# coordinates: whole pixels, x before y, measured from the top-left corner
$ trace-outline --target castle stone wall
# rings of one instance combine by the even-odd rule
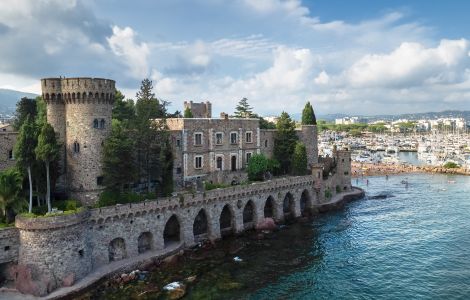
[[[18,257],[19,245],[19,233],[17,228],[5,228],[0,230],[0,264],[8,262],[12,262],[17,261]]]
[[[15,160],[10,158],[10,152],[13,151],[18,136],[18,132],[0,132],[0,171],[10,168],[15,166],[16,162]]]

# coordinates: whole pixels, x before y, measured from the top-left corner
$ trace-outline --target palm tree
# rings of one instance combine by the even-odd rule
[[[8,169],[0,173],[0,207],[3,217],[6,222],[6,214],[7,208],[15,204],[14,202],[18,199],[18,194],[22,188],[22,184],[23,180],[21,174],[15,169]]]

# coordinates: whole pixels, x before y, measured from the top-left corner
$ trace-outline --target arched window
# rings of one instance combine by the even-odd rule
[[[82,97],[82,99],[86,99],[86,92],[83,92]]]
[[[98,119],[94,119],[93,123],[93,127],[95,128],[99,128],[99,123]]]
[[[103,93],[101,93],[101,99],[105,100],[103,99],[105,99],[105,94]]]
[[[55,100],[56,97],[54,92],[53,94],[52,92],[51,96],[51,100]]]
[[[95,99],[98,99],[99,97],[99,93],[95,93]]]
[[[80,151],[80,144],[76,141],[73,146],[74,148],[74,153],[79,153]]]
[[[45,98],[47,100],[49,100],[49,95],[50,94],[46,93]]]
[[[76,94],[77,99],[80,99],[80,95],[81,96],[79,92]]]
[[[103,129],[105,128],[105,120],[103,119],[101,119],[100,124],[100,128]]]

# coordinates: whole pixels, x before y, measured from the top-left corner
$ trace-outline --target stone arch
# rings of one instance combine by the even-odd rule
[[[231,208],[227,203],[223,208],[221,212],[219,220],[220,232],[222,237],[225,236],[233,234],[234,230],[234,214]]]
[[[96,92],[95,95],[95,99],[99,99],[99,93]]]
[[[55,100],[56,98],[56,97],[55,93],[52,93],[51,96],[51,100]]]
[[[283,203],[283,207],[284,219],[291,219],[295,217],[295,203],[294,198],[290,192],[287,192],[284,198]]]
[[[153,234],[150,232],[143,232],[139,235],[138,240],[138,253],[144,253],[148,251],[152,250],[153,246]]]
[[[267,199],[264,206],[264,218],[273,218],[274,220],[275,214],[275,203],[274,199],[270,194]]]
[[[119,237],[112,240],[109,244],[108,249],[109,261],[116,261],[121,260],[127,257],[127,253],[126,248],[125,241],[124,239]]]
[[[195,242],[198,242],[202,240],[207,239],[209,227],[207,215],[204,209],[200,209],[194,220],[193,227],[193,234]]]
[[[49,100],[49,95],[47,92],[45,95],[45,99],[48,100]]]
[[[62,98],[62,97],[61,93],[58,93],[57,96],[57,100],[61,100]]]
[[[104,100],[105,98],[105,94],[103,93],[101,93],[101,99]]]
[[[93,97],[93,93],[91,92],[89,92],[88,97],[90,99],[94,98]]]
[[[245,205],[244,209],[243,210],[243,220],[244,228],[247,229],[252,228],[254,227],[255,215],[255,206],[252,200],[249,200]]]
[[[82,99],[85,100],[86,98],[86,92],[83,92],[82,95]]]
[[[310,214],[312,206],[312,199],[308,190],[306,189],[304,189],[301,195],[300,200],[300,208],[301,214],[302,216],[306,216]]]
[[[180,223],[176,215],[172,215],[168,220],[165,225],[163,236],[164,238],[164,244],[165,248],[171,245],[172,244],[179,243],[181,240],[181,234]]]
[[[79,96],[81,96],[80,92],[77,92],[76,96],[78,100],[79,99],[82,98]]]

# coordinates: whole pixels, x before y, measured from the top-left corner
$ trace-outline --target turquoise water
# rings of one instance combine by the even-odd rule
[[[123,286],[116,286],[108,283],[95,288],[79,299],[168,299],[168,295],[161,293],[161,287],[173,281],[183,281],[189,276],[195,276],[196,280],[188,285],[184,299],[396,299],[470,299],[470,177],[420,174],[384,177],[368,177],[370,185],[365,185],[365,181],[352,179],[354,184],[366,189],[366,198],[349,203],[343,210],[321,215],[282,227],[280,231],[260,236],[256,233],[248,233],[241,237],[225,239],[218,243],[217,247],[206,252],[205,259],[192,260],[194,253],[182,257],[178,265],[169,268],[157,267],[146,280]],[[234,262],[234,256],[239,257],[243,262]],[[402,184],[403,179],[407,181],[408,185]]]
[[[366,199],[353,202],[340,212],[324,215],[313,222],[312,228],[317,234],[314,242],[309,246],[311,257],[321,257],[321,259],[311,260],[307,265],[252,293],[249,299],[450,299],[470,299],[470,177],[435,175],[392,176],[387,180],[383,177],[370,177],[368,187],[360,180],[358,185],[366,190],[367,195]],[[406,177],[409,183],[408,188],[400,182]]]

